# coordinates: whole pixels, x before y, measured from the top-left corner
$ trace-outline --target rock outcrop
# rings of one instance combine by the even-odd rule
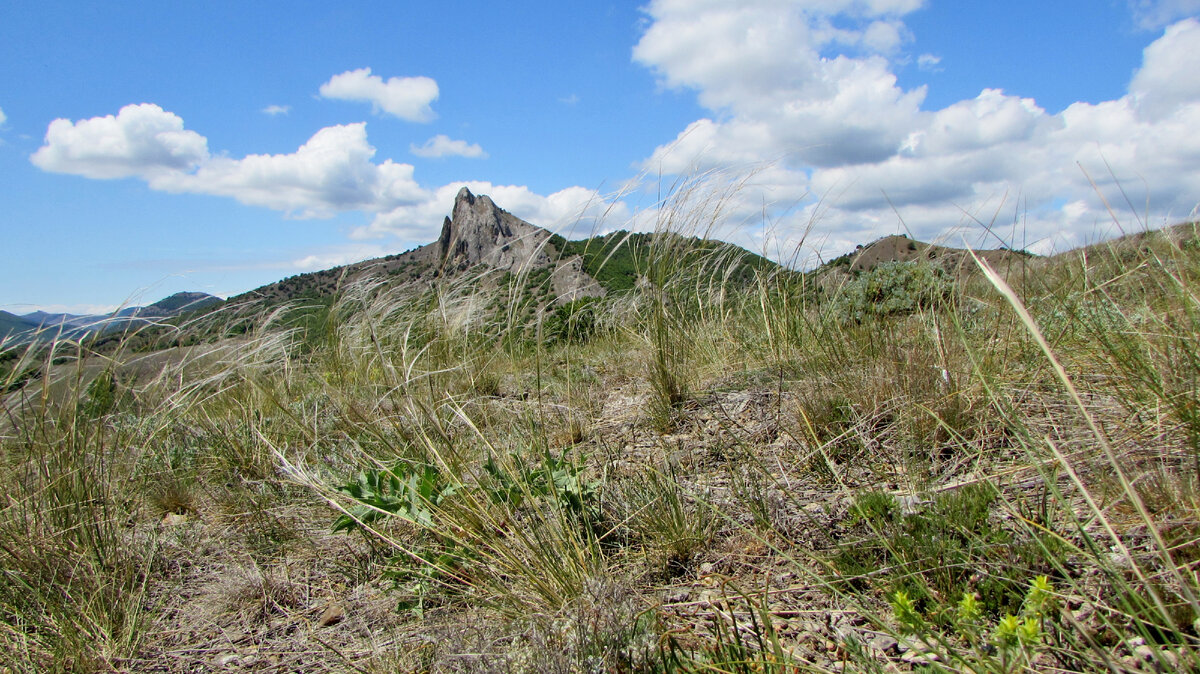
[[[449,217],[444,218],[440,235],[436,241],[406,252],[326,270],[297,275],[230,299],[235,304],[248,300],[289,301],[299,297],[328,296],[347,283],[365,279],[385,279],[390,283],[423,287],[452,278],[477,267],[524,277],[549,268],[553,303],[561,304],[583,297],[604,295],[607,291],[586,272],[579,255],[562,257],[562,252],[553,245],[551,232],[519,218],[497,206],[488,195],[474,195],[464,186],[457,194]]]
[[[451,275],[479,264],[485,264],[497,270],[510,271],[547,265],[551,260],[546,250],[546,240],[551,236],[548,231],[524,221],[500,208],[486,195],[474,196],[467,187],[463,187],[456,197],[451,216],[445,219],[437,245],[440,253],[439,275]]]

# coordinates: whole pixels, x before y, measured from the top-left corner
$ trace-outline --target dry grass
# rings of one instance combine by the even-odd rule
[[[597,333],[585,341],[540,342],[508,304],[471,282],[410,294],[370,282],[348,287],[314,334],[289,333],[278,314],[241,340],[177,351],[151,364],[119,349],[100,362],[83,345],[58,344],[48,356],[29,352],[9,376],[0,441],[0,650],[10,671],[686,671],[907,670],[924,661],[951,671],[1163,670],[1196,667],[1200,548],[1200,310],[1196,237],[1180,231],[1050,260],[1029,260],[1030,273],[963,277],[949,296],[906,312],[851,318],[840,310],[838,285],[777,271],[735,288],[722,258],[684,268],[671,237],[645,261],[647,285],[601,303]],[[720,223],[723,194],[700,200],[685,187],[665,227],[703,235]],[[1004,636],[1006,612],[1034,621],[1023,640]],[[1043,575],[1052,590],[1030,610],[1031,588]],[[14,378],[40,362],[42,375],[21,387]],[[961,608],[964,594],[981,603],[978,617]]]

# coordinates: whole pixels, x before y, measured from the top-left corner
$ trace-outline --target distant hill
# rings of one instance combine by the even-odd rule
[[[140,317],[165,317],[178,315],[183,313],[208,309],[222,304],[224,301],[218,297],[202,292],[179,292],[135,311],[134,315]]]
[[[890,235],[859,247],[855,251],[836,258],[825,266],[833,268],[843,267],[852,272],[866,271],[890,262],[928,261],[950,272],[969,273],[975,269],[968,250],[917,241],[902,235]],[[994,267],[1001,267],[1014,261],[1034,257],[1030,252],[1001,249],[978,249],[973,252]]]
[[[38,323],[31,321],[24,317],[18,316],[6,311],[0,311],[0,340],[11,341],[21,341],[22,336],[33,331],[38,327]]]
[[[49,339],[57,337],[76,339],[97,333],[105,333],[145,325],[149,323],[215,307],[225,303],[219,297],[200,292],[179,292],[145,307],[126,307],[110,314],[79,315],[38,311],[19,316],[8,312],[0,311],[0,338],[7,337],[10,343],[19,344],[38,339]]]
[[[376,278],[392,284],[425,287],[439,280],[452,279],[470,270],[487,269],[497,272],[500,277],[520,275],[546,284],[543,300],[559,305],[584,297],[597,297],[633,288],[654,253],[655,237],[671,237],[669,246],[660,238],[658,247],[696,258],[730,256],[738,261],[740,273],[734,273],[732,281],[745,280],[753,269],[779,269],[776,263],[731,244],[672,234],[631,233],[624,231],[573,241],[525,221],[500,208],[486,195],[474,195],[465,186],[456,196],[451,215],[445,218],[438,240],[407,252],[287,278],[229,299],[233,308],[253,301],[273,304],[304,299],[320,301],[331,298],[344,283],[365,278]]]
[[[91,316],[60,313],[50,313],[42,311],[38,311],[20,316],[24,319],[32,322],[37,325],[43,326],[64,325],[76,326],[90,322]]]
[[[446,217],[438,240],[407,252],[291,277],[230,298],[230,304],[236,306],[251,302],[275,304],[296,300],[330,298],[345,283],[366,278],[377,278],[396,285],[413,284],[426,285],[437,279],[452,278],[482,266],[500,273],[525,274],[537,270],[550,269],[555,302],[566,302],[579,297],[605,294],[604,288],[582,270],[582,260],[564,257],[551,242],[551,232],[525,221],[500,208],[486,195],[474,195],[465,186],[456,197],[451,216]]]
[[[576,299],[629,291],[637,285],[657,256],[670,255],[677,269],[702,270],[705,264],[721,271],[722,281],[736,284],[751,281],[756,272],[789,272],[773,261],[732,244],[671,233],[632,233],[620,231],[580,240],[569,240],[517,217],[497,206],[488,195],[474,195],[466,186],[460,190],[437,240],[406,252],[288,277],[225,300],[200,292],[179,292],[145,307],[128,307],[110,315],[79,315],[36,312],[22,317],[0,311],[0,335],[20,335],[25,339],[39,328],[63,327],[63,335],[76,336],[169,320],[184,314],[202,314],[221,307],[222,317],[199,331],[199,338],[209,338],[212,331],[237,333],[251,328],[273,307],[297,303],[298,322],[332,304],[340,289],[353,282],[369,279],[399,288],[425,289],[431,285],[483,270],[485,285],[508,285],[511,291],[524,293],[525,304],[534,307],[560,306]],[[967,250],[920,242],[903,236],[887,236],[830,261],[812,273],[857,273],[887,262],[926,260],[950,271],[969,273],[972,268]],[[1027,252],[1002,249],[975,251],[992,265],[1001,268],[1006,262],[1033,257]],[[152,330],[145,339],[157,340]]]

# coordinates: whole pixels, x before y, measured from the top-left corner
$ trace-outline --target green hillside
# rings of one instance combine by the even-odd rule
[[[732,284],[744,284],[752,278],[755,272],[770,272],[780,268],[777,264],[763,257],[728,243],[673,234],[631,233],[621,230],[609,234],[571,242],[558,235],[551,236],[551,243],[565,259],[578,254],[583,260],[583,269],[610,292],[627,291],[634,288],[639,277],[650,274],[658,263],[668,260],[681,268],[704,269],[706,263],[711,270],[720,269],[722,274],[732,271],[727,277]]]
[[[18,339],[22,335],[36,329],[38,325],[30,321],[6,311],[0,311],[0,338]]]

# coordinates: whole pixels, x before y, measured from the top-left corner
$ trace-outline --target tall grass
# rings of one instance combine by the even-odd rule
[[[119,344],[99,354],[86,341],[20,351],[5,366],[0,523],[0,647],[16,671],[108,671],[231,646],[168,647],[192,615],[174,602],[175,588],[206,599],[204,619],[254,634],[256,648],[292,649],[292,664],[366,670],[711,671],[880,670],[921,666],[952,671],[1063,671],[1195,667],[1200,585],[1200,321],[1197,232],[1181,227],[1051,259],[1024,258],[1006,275],[985,265],[951,274],[916,265],[855,274],[835,266],[811,274],[749,263],[743,253],[709,240],[725,226],[733,194],[699,182],[676,185],[658,212],[658,232],[633,257],[640,284],[587,304],[587,330],[546,328],[580,306],[558,312],[535,270],[464,276],[421,289],[368,281],[348,285],[318,310],[279,308],[246,333],[210,344],[181,332],[174,343],[198,345],[155,361]],[[382,597],[390,617],[342,631],[308,607],[337,599],[365,616],[366,597]]]

